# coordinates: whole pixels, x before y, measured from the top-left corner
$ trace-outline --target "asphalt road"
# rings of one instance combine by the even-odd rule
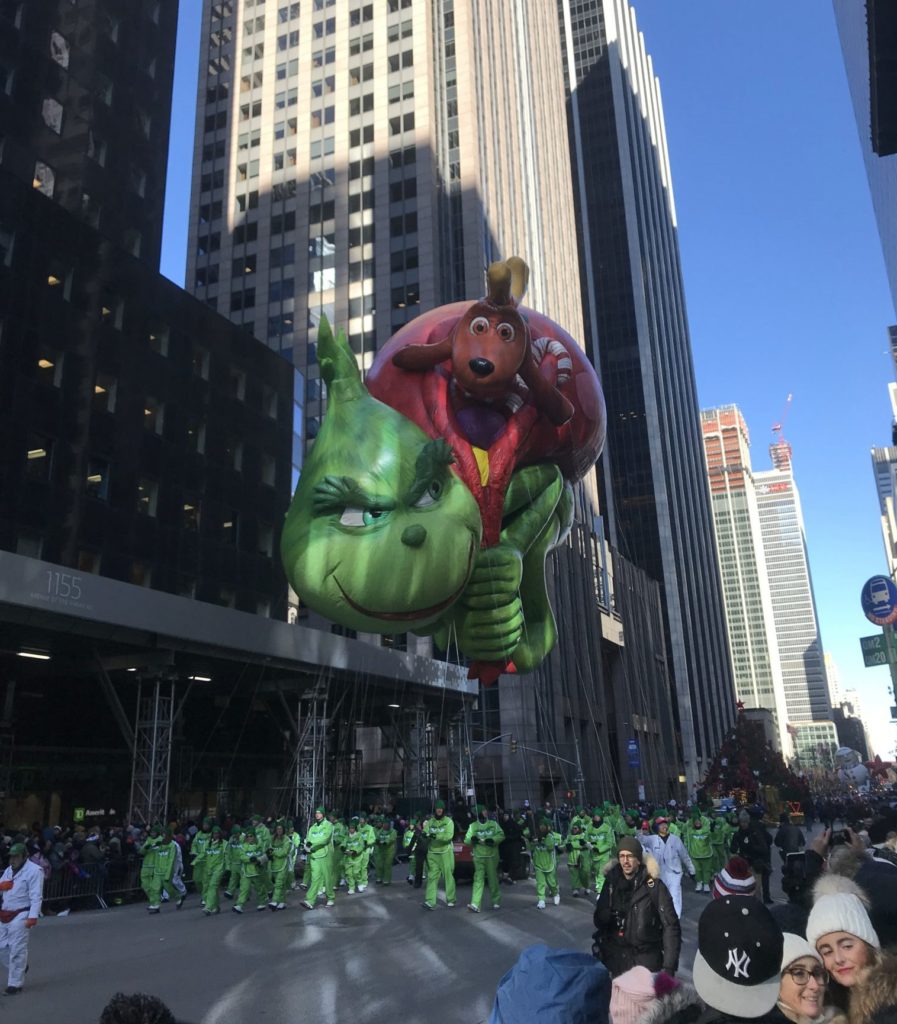
[[[421,909],[422,893],[404,883],[404,867],[396,867],[392,887],[370,886],[365,894],[338,893],[335,908],[307,911],[298,906],[303,893],[291,892],[287,910],[275,913],[248,909],[241,917],[230,912],[231,902],[223,899],[221,915],[205,918],[192,894],[180,912],[167,903],[159,915],[149,916],[142,904],[43,918],[32,934],[29,972],[22,995],[0,998],[0,1020],[53,1019],[72,1024],[94,1024],[114,991],[151,993],[163,998],[179,1020],[195,1024],[240,1024],[254,1020],[286,1022],[384,1022],[398,1019],[404,1024],[474,1024],[488,1018],[498,982],[524,947],[536,942],[588,951],[591,942],[593,897],[572,899],[565,866],[560,873],[562,904],[538,911],[533,880],[502,887],[502,909],[492,912],[487,895],[480,915],[467,912],[470,883],[458,883],[458,906],[449,910],[441,899],[436,912]],[[681,977],[689,978],[696,947],[696,921],[709,896],[695,894],[685,878]],[[776,878],[772,895],[782,898]]]

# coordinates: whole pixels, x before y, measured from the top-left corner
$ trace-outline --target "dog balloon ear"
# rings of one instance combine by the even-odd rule
[[[521,257],[513,256],[507,259],[506,263],[511,272],[511,294],[516,304],[519,304],[526,292],[528,286],[529,276],[529,267]]]
[[[408,345],[398,350],[392,357],[393,364],[400,368],[411,371],[421,371],[430,369],[451,357],[452,347],[451,336],[435,344]]]
[[[512,272],[507,262],[497,261],[491,264],[487,271],[487,301],[496,306],[500,307],[512,304],[512,294],[511,290],[512,280]]]

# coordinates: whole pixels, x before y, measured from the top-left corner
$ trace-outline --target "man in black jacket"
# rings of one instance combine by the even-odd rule
[[[681,941],[680,923],[670,893],[660,879],[659,867],[652,856],[643,852],[641,844],[633,837],[624,837],[618,843],[618,862],[611,862],[605,872],[606,879],[594,912],[593,954],[605,964],[611,976],[615,977],[640,964],[655,973],[662,969],[671,974],[677,971]]]
[[[770,855],[771,839],[767,831],[760,821],[753,820],[746,810],[741,810],[738,818],[739,828],[730,841],[730,853],[739,856],[748,862],[754,873],[765,904],[772,903],[769,887],[771,868],[771,860]]]

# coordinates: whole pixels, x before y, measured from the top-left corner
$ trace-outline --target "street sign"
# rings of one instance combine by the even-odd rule
[[[861,648],[864,660],[865,667],[871,667],[889,664],[897,664],[897,652],[894,648],[893,639],[893,634],[883,633],[860,638]]]
[[[881,575],[870,578],[863,587],[861,593],[861,602],[864,613],[869,621],[881,626],[888,625],[897,622],[897,587],[888,576]]]
[[[76,822],[83,822],[85,818],[85,813],[86,809],[83,807],[76,807],[73,811],[73,820]]]
[[[630,768],[639,768],[641,764],[640,759],[639,741],[635,738],[627,740],[627,752],[628,764]]]

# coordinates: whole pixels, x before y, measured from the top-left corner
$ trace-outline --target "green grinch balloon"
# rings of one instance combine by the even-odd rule
[[[566,537],[573,519],[572,485],[591,469],[602,448],[606,418],[603,396],[592,366],[575,341],[550,319],[520,305],[529,269],[522,260],[513,258],[488,268],[486,297],[474,303],[457,303],[431,310],[405,325],[379,352],[364,384],[342,331],[336,338],[323,318],[318,334],[318,357],[328,390],[328,409],[286,518],[281,548],[287,575],[300,600],[338,624],[366,632],[432,634],[444,650],[456,645],[471,661],[470,676],[489,684],[505,671],[529,672],[541,663],[557,641],[557,628],[546,585],[545,559]]]
[[[302,601],[331,620],[357,630],[379,633],[428,630],[457,602],[469,581],[483,532],[477,501],[450,468],[454,458],[446,441],[430,438],[407,418],[368,394],[342,330],[336,338],[323,317],[318,336],[318,355],[322,376],[328,387],[328,407],[319,434],[305,464],[282,534],[281,553],[289,580]]]

